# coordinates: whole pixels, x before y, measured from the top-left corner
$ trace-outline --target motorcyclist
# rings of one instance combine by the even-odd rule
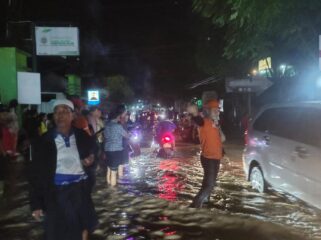
[[[173,134],[176,129],[176,125],[171,121],[167,119],[168,120],[162,120],[158,119],[160,120],[157,125],[156,128],[156,140],[160,145],[162,140],[162,139],[165,134],[171,138],[172,140],[173,138],[173,146],[175,149],[175,138],[174,134]]]

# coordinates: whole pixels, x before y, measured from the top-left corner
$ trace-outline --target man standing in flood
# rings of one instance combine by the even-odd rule
[[[57,100],[54,104],[54,120],[56,124],[56,128],[46,133],[33,143],[32,150],[32,161],[30,169],[30,201],[32,212],[32,216],[39,221],[44,217],[45,233],[45,239],[50,240],[84,240],[88,239],[88,234],[94,230],[98,223],[90,193],[90,189],[88,183],[88,177],[85,172],[85,168],[93,164],[94,158],[95,143],[85,131],[72,127],[73,113],[74,108],[73,103],[68,100]]]
[[[220,161],[223,156],[223,152],[221,134],[219,123],[219,103],[215,100],[210,100],[204,107],[204,117],[200,116],[196,105],[191,105],[188,107],[188,111],[193,117],[194,122],[198,125],[199,136],[200,140],[201,148],[201,162],[204,172],[202,186],[200,190],[192,202],[191,207],[198,208],[202,207],[203,203],[209,198],[214,187],[216,183],[216,181],[220,167]]]

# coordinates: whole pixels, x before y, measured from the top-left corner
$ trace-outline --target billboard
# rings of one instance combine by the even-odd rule
[[[17,75],[18,95],[18,103],[21,104],[37,104],[35,105],[41,104],[41,90],[40,73],[22,72],[18,72]]]
[[[100,99],[99,92],[98,90],[89,90],[88,93],[88,104],[91,105],[98,105],[100,103]]]
[[[267,70],[272,68],[271,61],[271,57],[268,57],[268,58],[260,60],[258,64],[258,70],[261,71]]]
[[[77,27],[35,27],[36,55],[41,56],[79,56],[79,32]]]

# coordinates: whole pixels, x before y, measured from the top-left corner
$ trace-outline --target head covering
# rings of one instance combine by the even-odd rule
[[[69,109],[70,107],[73,112],[74,108],[74,104],[70,101],[66,99],[58,99],[57,101],[56,99],[53,105],[53,111],[57,106],[62,105],[64,105],[69,107]]]
[[[205,104],[205,107],[210,108],[219,108],[219,102],[216,100],[212,100],[208,102]]]

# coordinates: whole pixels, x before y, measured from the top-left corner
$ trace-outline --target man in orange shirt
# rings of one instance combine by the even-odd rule
[[[198,125],[199,136],[200,140],[201,148],[201,163],[204,171],[204,175],[201,189],[192,202],[191,207],[198,208],[202,207],[205,200],[209,198],[214,187],[215,186],[220,166],[220,161],[223,153],[221,136],[219,124],[219,104],[216,100],[212,100],[207,103],[204,107],[204,117],[199,116],[198,109],[196,105],[191,105],[188,107],[188,111],[193,117],[194,122]]]

